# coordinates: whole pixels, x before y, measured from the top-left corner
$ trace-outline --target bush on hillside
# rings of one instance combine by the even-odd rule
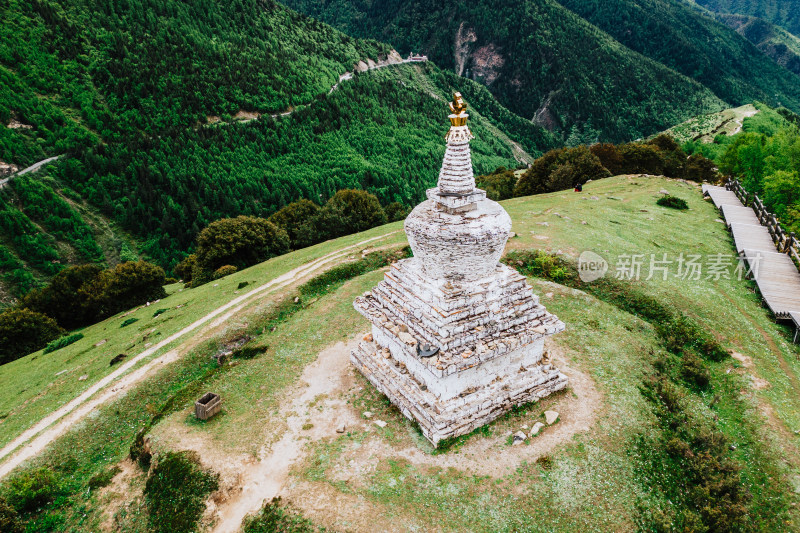
[[[687,155],[672,137],[665,134],[661,134],[650,140],[647,144],[653,146],[658,150],[662,161],[662,174],[668,177],[679,178],[684,175],[684,169]]]
[[[25,530],[20,519],[19,514],[14,508],[4,497],[0,496],[0,530],[4,533],[23,533]]]
[[[698,153],[688,157],[684,169],[684,179],[700,182],[709,182],[714,183],[718,181],[720,177],[715,163],[711,160]]]
[[[624,162],[624,168],[623,173],[628,174],[641,173],[655,175],[662,175],[664,170],[664,163],[657,147],[649,144],[635,143],[628,143],[618,147]]]
[[[270,216],[268,220],[286,232],[290,240],[291,248],[296,249],[313,240],[313,236],[303,234],[309,227],[308,223],[316,217],[320,209],[318,205],[306,199],[302,199],[298,201],[290,203]]]
[[[618,175],[626,173],[626,169],[622,155],[619,149],[616,145],[609,143],[599,143],[590,147],[590,151],[598,158],[603,166],[613,175]]]
[[[120,263],[112,269],[102,271],[95,279],[81,287],[78,293],[87,310],[86,315],[98,320],[147,302],[166,297],[166,292],[163,287],[166,279],[164,270],[158,266],[144,261]]]
[[[265,219],[247,216],[241,216],[234,218],[226,218],[213,222],[197,235],[196,262],[192,272],[193,287],[200,281],[207,281],[217,269],[225,265],[234,265],[240,270],[289,251],[290,241],[287,232]]]
[[[684,210],[688,209],[688,205],[685,200],[680,198],[669,195],[665,195],[660,198],[656,201],[657,205],[661,206],[680,210]]]
[[[198,522],[205,508],[206,496],[218,488],[218,475],[203,468],[196,453],[185,451],[183,452],[169,452],[162,456],[146,481],[144,492],[149,508],[149,521],[150,531],[157,533],[187,533],[196,531]]]
[[[320,211],[315,224],[320,241],[360,232],[387,223],[387,217],[376,196],[365,191],[346,189],[337,192],[325,205]]]
[[[226,276],[233,274],[237,272],[237,267],[232,265],[224,265],[216,270],[213,274],[213,279],[219,279]]]
[[[20,306],[54,318],[60,326],[70,329],[90,324],[119,312],[166,296],[163,286],[166,281],[164,270],[156,265],[143,261],[121,263],[110,269],[103,270],[95,265],[84,265],[69,267],[58,274],[47,287],[32,292],[22,300]]]
[[[517,178],[513,170],[509,170],[504,167],[499,167],[493,173],[476,177],[476,186],[481,189],[485,190],[488,198],[495,201],[500,201],[514,197],[514,190],[517,180]]]
[[[261,510],[257,514],[247,517],[242,526],[242,533],[312,533],[319,530],[312,522],[305,518],[296,511],[283,505],[280,497],[275,497],[269,502],[265,503]]]
[[[187,256],[176,265],[173,270],[174,274],[185,283],[191,282],[192,278],[192,272],[196,264],[197,254],[191,254]]]
[[[86,285],[94,281],[103,270],[100,266],[93,264],[71,266],[58,273],[46,287],[30,292],[22,301],[22,306],[54,318],[63,328],[71,329],[82,326],[92,321],[95,317],[90,309],[85,304],[84,298],[79,297],[80,290]]]
[[[76,342],[84,337],[82,333],[75,333],[73,334],[59,338],[47,344],[44,350],[44,354],[49,353],[65,347]]]
[[[19,514],[26,514],[36,512],[55,500],[63,491],[61,480],[53,471],[46,467],[41,467],[31,470],[26,470],[12,477],[6,486],[4,494],[7,501]]]
[[[585,145],[574,148],[563,148],[549,151],[533,163],[532,167],[522,175],[516,184],[514,196],[522,196],[557,191],[571,188],[586,181],[598,179],[612,175],[602,164],[599,158],[595,155]]]
[[[62,334],[64,330],[50,317],[29,309],[11,309],[0,314],[0,364],[4,364],[17,359],[42,348],[49,342]]]
[[[392,202],[384,208],[388,222],[393,222],[403,220],[409,215],[411,209],[405,205],[399,202]]]

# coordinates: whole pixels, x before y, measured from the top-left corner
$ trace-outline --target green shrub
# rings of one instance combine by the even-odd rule
[[[710,383],[710,372],[702,360],[693,353],[689,352],[684,355],[681,360],[681,368],[680,370],[681,376],[688,386],[699,389],[706,389]]]
[[[599,143],[590,147],[590,151],[598,158],[603,166],[613,175],[618,175],[626,173],[626,169],[623,157],[620,151],[616,145],[609,143]]]
[[[196,254],[190,254],[176,265],[173,270],[175,275],[182,279],[186,284],[192,280],[192,275],[196,262]]]
[[[0,496],[0,532],[7,533],[23,533],[25,529],[20,519],[19,514],[16,510],[4,497]]]
[[[162,298],[167,295],[163,287],[167,280],[162,268],[144,261],[120,263],[111,269],[103,270],[95,265],[81,265],[65,269],[56,276],[48,286],[43,289],[34,291],[23,299],[22,306],[52,317],[63,327],[71,329],[92,323],[145,302]]]
[[[684,179],[691,180],[698,182],[710,182],[714,183],[720,180],[720,176],[715,163],[701,154],[692,154],[687,160],[684,170]]]
[[[52,470],[46,467],[40,467],[35,469],[23,471],[11,478],[5,489],[5,497],[8,503],[20,514],[27,514],[35,512],[43,508],[55,500],[63,491],[61,481]]]
[[[226,276],[233,274],[237,272],[237,267],[232,265],[225,265],[214,271],[213,275],[213,279],[219,279]]]
[[[290,203],[270,216],[268,220],[286,232],[289,238],[291,247],[294,249],[298,248],[314,240],[314,236],[302,234],[312,226],[307,224],[315,219],[321,207],[307,199],[302,199],[295,202]]]
[[[90,316],[98,320],[147,302],[160,299],[166,296],[164,286],[166,277],[163,269],[156,265],[144,261],[119,263],[112,269],[105,270],[89,283],[81,287],[79,294],[84,300]]]
[[[22,301],[22,306],[33,310],[51,317],[61,326],[68,329],[73,329],[94,321],[95,316],[85,303],[86,297],[80,293],[81,289],[90,284],[98,277],[103,270],[100,266],[93,264],[69,266],[57,274],[46,287],[30,292]]]
[[[121,323],[120,327],[123,328],[136,322],[140,319],[132,317],[125,320]]]
[[[664,162],[658,148],[650,144],[636,143],[628,143],[618,147],[623,160],[624,174],[642,173],[654,175],[662,175],[664,171]]]
[[[665,195],[660,198],[656,202],[659,206],[671,208],[680,210],[684,210],[688,209],[688,205],[685,200],[674,196],[669,195]]]
[[[116,475],[121,472],[121,467],[115,465],[110,468],[106,469],[101,472],[96,474],[89,479],[88,486],[91,490],[96,490],[108,486]]]
[[[602,179],[612,174],[603,166],[599,158],[586,146],[580,146],[575,148],[562,148],[549,151],[535,161],[531,167],[517,181],[514,192],[514,196],[521,196],[558,191],[572,188],[589,180]]]
[[[82,333],[75,333],[55,340],[49,343],[44,349],[44,353],[49,353],[65,347],[76,342],[84,337]]]
[[[569,285],[577,282],[577,272],[568,260],[567,261],[555,255],[539,250],[533,250],[531,251],[514,251],[503,258],[503,262],[515,268],[523,275],[537,277],[558,283],[563,283],[570,281]]]
[[[179,533],[196,531],[198,522],[205,508],[206,496],[218,488],[218,476],[210,471],[203,469],[196,453],[185,451],[183,452],[168,452],[162,456],[148,478],[145,486],[144,493],[149,509],[149,521],[150,530],[157,533]]]
[[[408,216],[411,210],[409,207],[399,202],[392,202],[384,208],[388,222],[393,222],[403,220]]]
[[[240,290],[248,286],[249,284],[249,282],[245,281],[241,281],[237,286],[237,290]]]
[[[169,310],[169,308],[161,308],[157,310],[156,310],[153,315],[153,318],[157,317],[165,312]]]
[[[387,217],[376,196],[362,190],[345,189],[337,192],[325,205],[319,212],[315,220],[316,242],[356,233],[387,223]]]
[[[42,348],[49,342],[63,333],[63,329],[51,318],[41,313],[26,309],[11,309],[0,314],[0,364],[4,364],[17,359]]]
[[[286,232],[266,219],[247,216],[234,217],[214,221],[198,235],[195,264],[192,269],[192,285],[197,286],[200,282],[207,281],[217,269],[228,264],[241,269],[248,267],[289,251],[289,238]]]
[[[258,514],[246,518],[241,529],[243,533],[309,533],[320,531],[311,521],[303,517],[296,511],[283,505],[280,497],[276,497],[264,505]]]
[[[475,177],[477,187],[486,191],[488,198],[495,201],[500,201],[514,197],[514,190],[517,180],[517,178],[513,170],[509,170],[504,167],[500,167],[490,174]]]

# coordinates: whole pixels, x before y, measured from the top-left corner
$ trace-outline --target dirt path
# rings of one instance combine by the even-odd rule
[[[349,354],[358,342],[356,338],[346,343],[340,342],[321,352],[315,361],[306,367],[301,378],[301,391],[293,390],[286,397],[292,399],[284,405],[281,415],[286,417],[287,428],[282,438],[268,450],[262,450],[258,463],[249,467],[242,475],[240,482],[241,492],[218,507],[218,521],[213,531],[218,533],[237,532],[245,516],[260,509],[264,501],[277,496],[286,484],[291,466],[299,459],[307,438],[317,440],[325,436],[335,435],[335,429],[346,409],[346,402],[334,397],[336,392],[344,390],[349,366]],[[314,416],[312,420],[313,427],[304,431],[303,426],[309,422],[308,409],[315,399],[323,395],[327,396],[325,414]]]
[[[286,393],[287,401],[280,415],[286,418],[286,432],[275,444],[262,450],[256,463],[243,464],[235,488],[215,507],[216,523],[213,533],[231,533],[239,530],[242,521],[248,514],[258,511],[264,503],[279,495],[299,500],[320,500],[328,497],[310,493],[326,487],[310,487],[289,482],[293,465],[300,464],[305,457],[307,444],[327,438],[336,438],[336,429],[343,425],[347,431],[372,431],[372,420],[366,420],[347,403],[347,396],[357,384],[353,368],[349,362],[349,356],[362,334],[346,342],[340,342],[320,352],[316,360],[305,368],[299,385]],[[461,447],[458,454],[431,455],[416,446],[396,447],[380,437],[370,438],[352,449],[345,449],[341,460],[344,466],[336,468],[335,480],[359,484],[366,473],[375,469],[380,461],[387,458],[404,459],[416,465],[440,468],[450,467],[496,478],[511,472],[524,461],[532,461],[570,440],[577,433],[590,430],[602,406],[602,397],[589,376],[569,367],[557,346],[550,346],[550,352],[556,364],[569,376],[571,392],[560,396],[555,407],[561,415],[560,423],[546,429],[526,446],[509,447],[505,443],[505,435],[486,438],[473,438]],[[338,514],[338,509],[327,509],[328,514]],[[369,512],[370,506],[362,506],[365,512]]]
[[[25,447],[0,465],[0,480],[7,475],[24,461],[38,454],[49,444],[97,407],[112,399],[122,391],[138,383],[161,365],[174,361],[179,355],[177,350],[172,350],[154,359],[123,378],[125,374],[140,362],[176,340],[180,339],[198,328],[214,320],[213,324],[220,324],[250,303],[252,299],[270,289],[281,288],[317,271],[326,265],[348,254],[354,249],[376,240],[385,238],[392,233],[371,238],[333,252],[290,271],[217,308],[203,317],[157,344],[145,350],[94,384],[72,401],[48,415],[0,450],[0,460],[10,456],[14,451],[24,445]]]

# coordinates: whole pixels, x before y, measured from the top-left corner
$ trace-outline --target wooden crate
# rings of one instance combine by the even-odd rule
[[[214,393],[207,393],[195,402],[195,414],[198,419],[206,420],[217,414],[221,409],[221,397]]]

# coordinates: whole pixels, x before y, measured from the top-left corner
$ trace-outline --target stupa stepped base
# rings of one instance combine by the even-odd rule
[[[435,446],[442,440],[466,434],[494,420],[515,406],[536,401],[566,387],[568,378],[546,361],[528,368],[518,368],[505,375],[498,375],[490,384],[465,391],[458,396],[443,400],[438,398],[424,385],[419,383],[402,363],[393,358],[389,352],[375,342],[362,341],[351,354],[351,360],[355,367],[408,418],[418,423],[424,436]]]

